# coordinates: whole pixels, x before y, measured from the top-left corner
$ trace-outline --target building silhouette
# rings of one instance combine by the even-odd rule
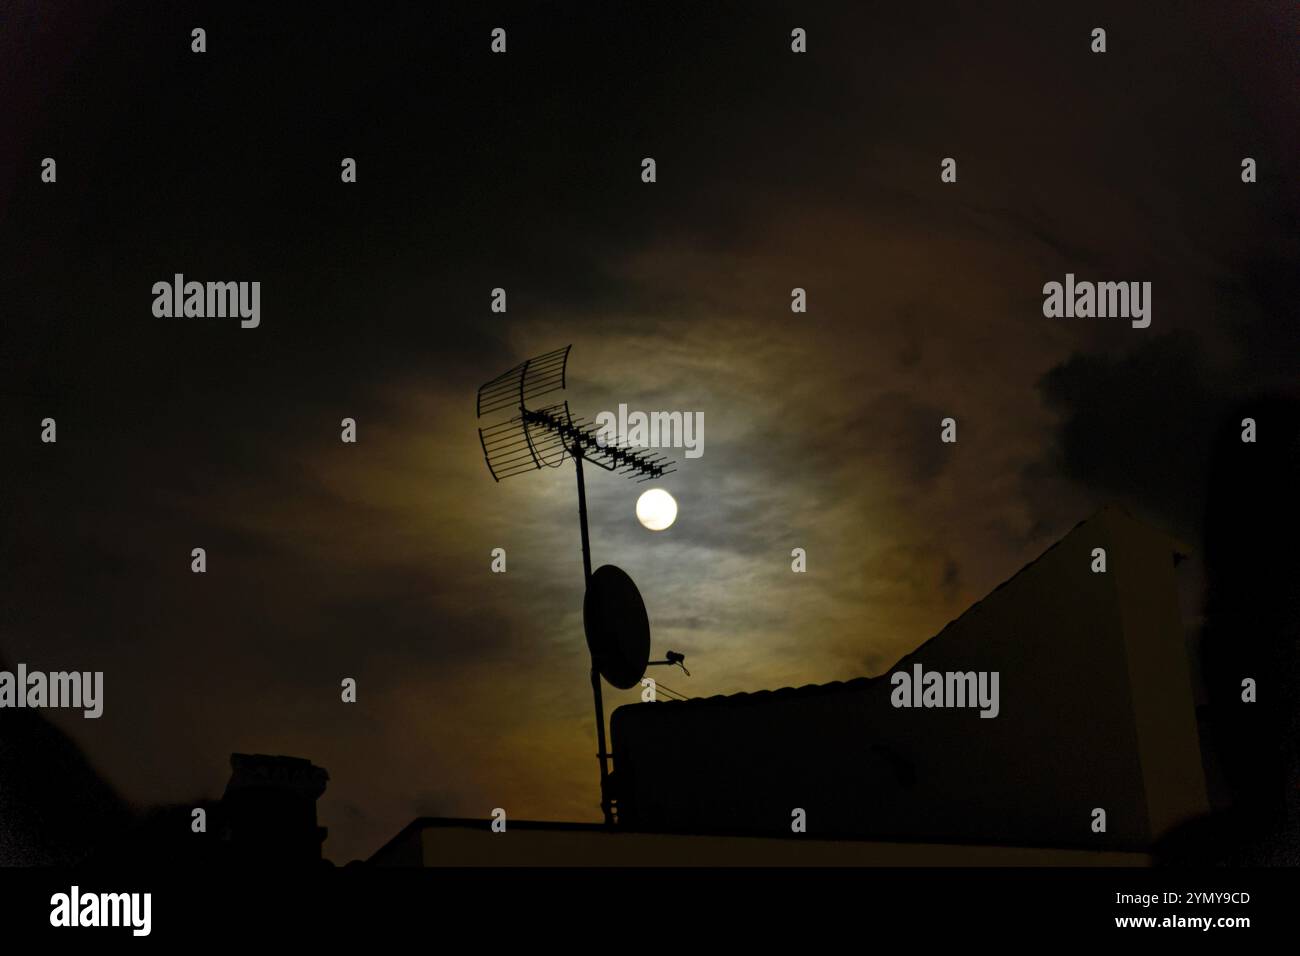
[[[826,685],[618,708],[612,717],[620,823],[634,829],[684,831],[724,827],[768,836],[789,834],[794,808],[804,810],[809,835],[896,840],[1146,852],[1170,827],[1208,811],[1184,633],[1179,618],[1174,564],[1181,546],[1115,507],[1093,516],[881,676]],[[998,674],[997,716],[984,718],[976,707],[895,707],[890,673],[916,674],[915,664],[925,671]],[[1105,571],[1094,571],[1096,548],[1105,550]],[[1105,812],[1105,830],[1093,826],[1097,809]]]

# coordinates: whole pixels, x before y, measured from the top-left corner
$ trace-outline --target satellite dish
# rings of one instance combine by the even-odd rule
[[[613,686],[620,689],[630,689],[638,684],[645,672],[650,653],[650,636],[648,618],[644,603],[633,580],[618,567],[607,565],[599,567],[592,575],[585,594],[583,612],[585,633],[592,658],[600,674]]]

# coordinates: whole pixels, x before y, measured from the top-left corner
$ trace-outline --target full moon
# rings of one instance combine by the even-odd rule
[[[670,527],[675,521],[678,509],[675,499],[665,490],[654,488],[646,491],[640,496],[636,504],[636,515],[641,524],[646,528],[653,531],[661,531]]]

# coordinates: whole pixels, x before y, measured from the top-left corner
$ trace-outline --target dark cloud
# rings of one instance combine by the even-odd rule
[[[1186,331],[1149,338],[1124,355],[1077,354],[1046,372],[1039,384],[1045,405],[1059,417],[1054,440],[1038,471],[1074,481],[1098,496],[1123,500],[1191,541],[1200,537],[1213,441],[1223,427],[1241,427],[1230,419],[1241,402],[1291,381],[1300,370],[1300,361],[1276,340],[1281,323],[1250,320],[1251,309],[1239,301],[1223,329],[1230,337],[1226,355],[1212,361],[1196,336]],[[1252,288],[1251,306],[1270,298],[1274,291],[1267,286]]]
[[[1046,373],[1040,384],[1045,404],[1060,416],[1052,462],[1056,471],[1099,494],[1139,503],[1184,535],[1198,528],[1213,435],[1228,407],[1228,397],[1203,360],[1201,349],[1189,334],[1172,334],[1151,339],[1118,359],[1103,355],[1076,355]]]

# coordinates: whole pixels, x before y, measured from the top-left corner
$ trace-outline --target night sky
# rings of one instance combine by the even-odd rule
[[[365,857],[417,815],[599,820],[573,469],[492,481],[476,435],[475,388],[525,357],[573,343],[566,397],[577,414],[618,408],[704,412],[704,454],[664,480],[682,510],[669,532],[647,533],[632,514],[640,485],[588,469],[593,559],[627,569],[646,597],[656,653],[683,651],[692,674],[655,673],[676,691],[701,696],[878,674],[1110,500],[1198,547],[1210,439],[1240,399],[1296,381],[1296,7],[1291,3],[853,4],[356,4],[353,9],[17,2],[0,11],[0,423],[0,659],[34,668],[105,671],[105,716],[50,712],[112,784],[139,806],[220,795],[232,751],[306,756],[332,775],[319,809],[334,861]],[[262,282],[261,325],[153,316],[151,286],[180,272],[195,280]],[[1153,283],[1153,321],[1043,317],[1042,285],[1065,277]],[[1196,556],[1184,570],[1189,635],[1200,613]],[[958,443],[941,444],[939,421],[958,419]],[[1107,28],[1108,53],[1088,51],[1094,26]],[[341,158],[357,159],[358,183],[340,183]],[[208,573],[190,573],[191,548],[207,549]],[[958,183],[940,183],[939,162],[957,158]],[[495,26],[508,30],[508,54],[488,50]],[[808,30],[808,54],[790,52],[792,28]],[[793,547],[807,549],[808,574],[790,573]],[[808,313],[790,312],[791,288],[807,289]],[[357,419],[358,443],[340,442],[341,418]],[[340,702],[342,678],[357,678],[358,703]],[[492,288],[507,289],[508,313],[489,311]],[[44,417],[57,419],[58,444],[40,443]],[[43,157],[57,159],[57,184],[39,181]],[[191,28],[207,29],[207,53],[191,53]],[[508,573],[489,572],[495,547],[507,549]],[[1258,161],[1259,182],[1240,181],[1245,156]],[[640,181],[645,156],[657,159],[657,183]],[[606,687],[607,708],[639,699]]]

